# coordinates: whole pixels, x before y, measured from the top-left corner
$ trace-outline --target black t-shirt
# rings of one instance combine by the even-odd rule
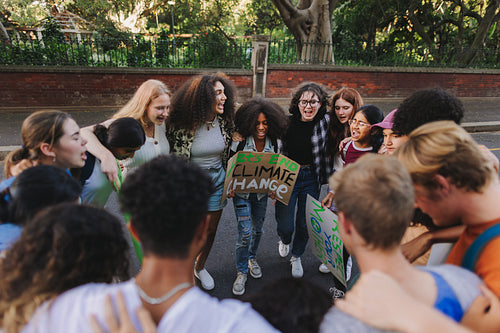
[[[292,118],[285,137],[285,151],[287,152],[287,156],[301,165],[312,165],[313,159],[311,139],[315,122],[312,121],[308,122],[303,122],[297,119]]]

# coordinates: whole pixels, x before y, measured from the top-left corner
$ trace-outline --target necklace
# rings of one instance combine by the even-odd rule
[[[207,130],[209,130],[210,129],[210,125],[213,127],[211,128],[215,128],[216,124],[217,117],[216,117],[211,121],[206,121],[207,125]]]
[[[177,285],[165,294],[160,297],[157,298],[151,297],[148,295],[139,287],[134,278],[134,283],[141,298],[146,302],[153,305],[161,304],[173,296],[178,292],[183,289],[185,289],[191,287],[192,285],[191,283],[187,282],[182,283]]]

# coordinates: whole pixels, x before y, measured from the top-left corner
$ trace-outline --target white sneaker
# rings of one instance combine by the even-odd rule
[[[195,268],[194,273],[195,277],[200,280],[201,284],[203,288],[204,289],[208,291],[214,289],[215,285],[214,280],[207,270],[204,268],[198,272]]]
[[[284,244],[280,239],[279,244],[279,253],[281,257],[286,257],[289,253],[289,246],[288,244]]]
[[[245,292],[245,286],[247,279],[247,274],[240,272],[238,272],[237,275],[235,282],[234,280],[232,291],[234,295],[243,295]]]
[[[330,272],[330,271],[326,265],[322,263],[321,264],[319,267],[319,272],[324,273],[325,273],[325,274]]]
[[[301,278],[303,275],[303,269],[301,263],[301,258],[292,256],[290,260],[292,268],[291,271],[293,277],[296,278]]]
[[[250,275],[254,278],[261,278],[262,276],[262,272],[261,268],[256,260],[257,259],[249,259],[248,264]]]

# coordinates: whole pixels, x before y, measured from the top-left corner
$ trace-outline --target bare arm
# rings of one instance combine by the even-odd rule
[[[88,142],[86,146],[88,151],[93,155],[100,160],[101,164],[101,170],[106,176],[108,180],[114,188],[113,183],[119,184],[118,175],[118,167],[114,155],[105,147],[101,144],[95,135],[93,131],[95,125],[91,125],[81,129],[81,134]],[[115,120],[113,119],[109,119],[100,124],[107,127]]]
[[[433,308],[414,299],[404,290],[399,286],[397,282],[387,275],[378,271],[371,271],[361,275],[360,279],[353,288],[352,290],[347,293],[345,299],[337,300],[334,305],[344,312],[368,324],[380,329],[410,333],[416,332],[457,333],[471,333],[472,331],[454,322],[450,319]]]
[[[463,232],[466,226],[454,226],[449,228],[434,230],[436,231],[429,231],[402,245],[402,249],[403,253],[407,259],[411,262],[415,261],[419,257],[429,250],[433,244],[437,243],[456,242],[459,237]]]

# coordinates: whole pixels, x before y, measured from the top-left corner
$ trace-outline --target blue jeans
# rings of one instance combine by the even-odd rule
[[[241,198],[237,194],[233,198],[233,203],[238,224],[238,238],[236,244],[236,267],[238,272],[248,273],[248,260],[256,258],[256,254],[263,231],[263,225],[265,217],[267,205],[267,195],[258,200],[256,193],[251,193],[248,199]]]
[[[307,193],[316,199],[319,199],[320,187],[312,167],[304,167],[300,169],[288,206],[287,206],[277,200],[275,207],[275,215],[277,223],[277,232],[281,240],[285,244],[291,244],[293,234],[294,236],[292,250],[292,256],[299,257],[303,254],[309,238],[307,228],[305,214]],[[295,206],[297,205],[297,211],[294,222]]]

